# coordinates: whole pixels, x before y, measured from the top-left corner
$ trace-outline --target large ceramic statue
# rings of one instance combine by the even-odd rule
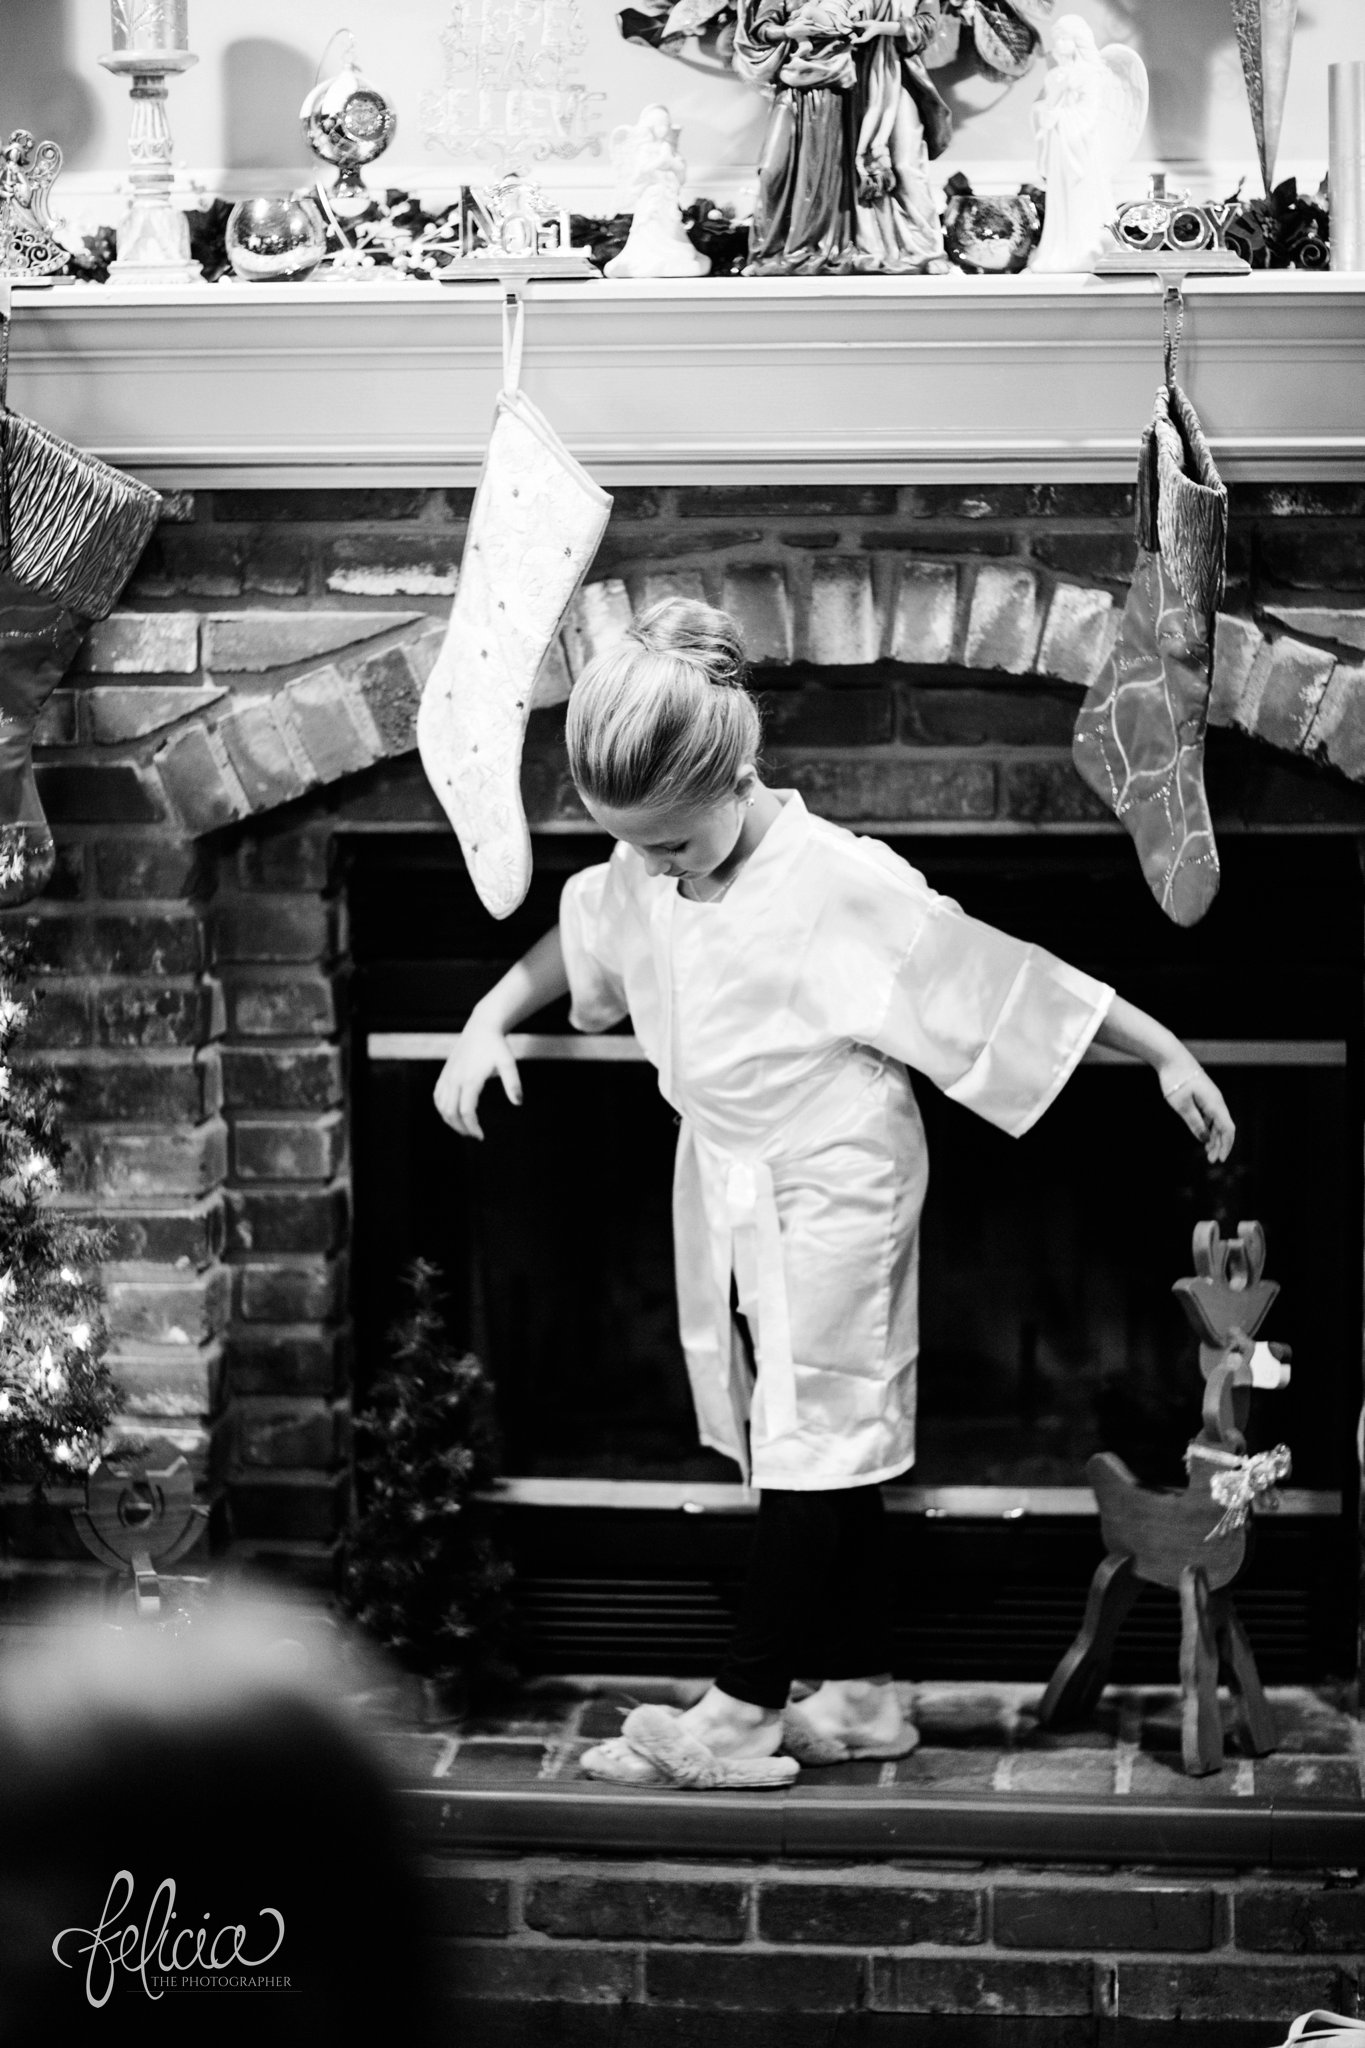
[[[737,73],[773,91],[773,106],[764,140],[747,270],[759,274],[910,272],[947,269],[936,201],[928,184],[927,163],[947,146],[952,119],[919,58],[939,27],[938,0],[739,0],[732,62]]]
[[[1040,177],[1046,191],[1046,212],[1042,236],[1031,267],[1035,272],[1088,272],[1101,254],[1118,246],[1107,230],[1116,210],[1112,174],[1131,156],[1147,119],[1147,74],[1140,58],[1128,46],[1110,43],[1100,50],[1088,22],[1072,13],[1057,19],[1051,46],[1052,65],[1033,111]]]

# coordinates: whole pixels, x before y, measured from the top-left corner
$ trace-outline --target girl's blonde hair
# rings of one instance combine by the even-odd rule
[[[734,790],[744,766],[758,763],[762,734],[759,708],[746,687],[747,668],[738,629],[728,614],[697,601],[670,597],[638,614],[621,644],[591,663],[568,700],[567,733],[569,765],[575,783],[585,798],[613,809],[667,809],[716,802]]]

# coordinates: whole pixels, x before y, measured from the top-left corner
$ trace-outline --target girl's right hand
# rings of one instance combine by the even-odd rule
[[[518,1070],[505,1034],[472,1014],[455,1049],[444,1065],[434,1092],[435,1105],[442,1118],[460,1135],[481,1140],[484,1135],[477,1117],[477,1104],[485,1084],[495,1073],[500,1076],[509,1101],[515,1106],[521,1106],[522,1092]]]

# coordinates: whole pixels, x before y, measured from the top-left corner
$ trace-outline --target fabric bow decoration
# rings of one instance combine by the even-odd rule
[[[1291,1453],[1283,1443],[1266,1452],[1242,1457],[1195,1442],[1188,1446],[1185,1459],[1187,1471],[1197,1458],[1220,1467],[1210,1480],[1211,1498],[1226,1511],[1204,1540],[1210,1542],[1243,1526],[1252,1507],[1274,1510],[1281,1504],[1275,1488],[1292,1470]]]

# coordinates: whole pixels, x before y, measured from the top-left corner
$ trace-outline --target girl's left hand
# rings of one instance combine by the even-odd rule
[[[1229,1156],[1235,1137],[1235,1126],[1219,1089],[1202,1067],[1195,1065],[1192,1069],[1186,1068],[1178,1075],[1160,1075],[1164,1099],[1202,1143],[1210,1163],[1219,1163]]]

